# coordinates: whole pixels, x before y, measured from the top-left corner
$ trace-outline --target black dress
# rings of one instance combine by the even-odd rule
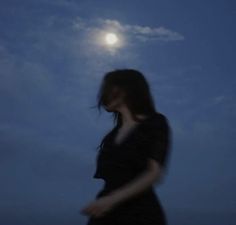
[[[114,143],[114,137],[118,129],[116,127],[107,135],[103,146],[99,150],[97,157],[97,167],[93,178],[105,180],[104,187],[96,194],[96,199],[105,195],[127,183],[133,179],[145,170],[147,166],[147,159],[151,158],[157,161],[162,168],[162,169],[166,171],[168,154],[170,149],[170,127],[167,118],[159,112],[156,112],[155,114],[147,118],[134,127],[119,144]],[[101,217],[89,217],[88,220],[87,225],[167,225],[167,218],[159,199],[154,190],[152,185],[144,191],[126,200],[115,206]]]

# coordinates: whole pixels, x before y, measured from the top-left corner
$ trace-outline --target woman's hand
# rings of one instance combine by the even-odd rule
[[[111,196],[104,196],[106,197],[101,197],[96,200],[92,202],[88,205],[80,210],[81,213],[96,217],[100,217],[102,216],[109,211],[114,207],[117,201]]]

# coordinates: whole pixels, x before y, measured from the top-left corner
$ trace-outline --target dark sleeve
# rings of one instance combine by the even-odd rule
[[[146,156],[147,158],[151,158],[158,162],[161,167],[166,167],[167,165],[167,160],[169,155],[171,140],[171,132],[169,123],[167,119],[164,115],[160,115],[157,120],[154,121],[146,132],[148,132],[147,139],[148,137],[148,144],[146,150]]]

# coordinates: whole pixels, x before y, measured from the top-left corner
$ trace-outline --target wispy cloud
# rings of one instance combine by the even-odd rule
[[[89,30],[96,29],[105,29],[118,32],[122,32],[124,34],[130,35],[134,38],[143,42],[151,41],[181,41],[185,39],[183,35],[177,32],[162,26],[158,27],[143,26],[139,25],[123,24],[117,20],[99,18],[93,21],[90,22],[95,23],[93,22],[97,23],[97,26],[92,25],[81,18],[79,17],[78,16],[74,22],[74,28],[79,29],[85,29]]]
[[[109,26],[114,27],[123,31],[131,34],[137,38],[142,41],[156,40],[163,41],[175,41],[184,40],[184,36],[179,33],[166,28],[162,26],[158,27],[143,26],[137,25],[122,24],[116,20],[111,20],[107,19],[103,21],[105,25]]]

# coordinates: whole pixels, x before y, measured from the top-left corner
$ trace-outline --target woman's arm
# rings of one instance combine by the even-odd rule
[[[148,162],[148,166],[147,170],[146,170],[133,180],[132,181],[117,189],[111,192],[111,193],[107,195],[112,198],[115,203],[119,203],[136,195],[144,191],[155,183],[160,179],[162,175],[162,171],[160,165],[154,160],[150,158],[149,158]]]
[[[161,168],[157,162],[157,161],[150,158],[148,161],[148,168],[139,176],[130,182],[119,188],[107,195],[97,199],[93,202],[91,203],[87,206],[81,209],[81,213],[86,214],[97,217],[103,216],[106,212],[110,210],[116,205],[127,199],[131,198],[151,186],[154,182],[159,181],[162,174]]]

